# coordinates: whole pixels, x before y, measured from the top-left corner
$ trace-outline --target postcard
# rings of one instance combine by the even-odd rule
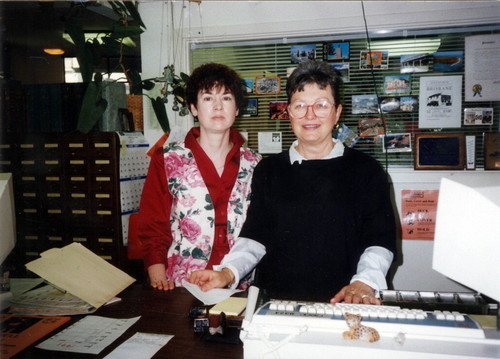
[[[384,152],[412,152],[411,143],[411,133],[403,133],[401,134],[388,134],[384,136],[383,147]]]
[[[349,56],[350,42],[338,42],[336,43],[325,43],[323,50],[323,61],[345,60],[349,60]]]
[[[493,125],[493,108],[465,108],[464,111],[464,125]]]
[[[341,76],[343,82],[346,83],[350,82],[350,64],[348,63],[336,63],[331,65],[340,72]]]
[[[379,112],[378,105],[378,100],[376,94],[371,94],[367,95],[352,95],[352,114],[362,114],[377,113]]]
[[[440,72],[461,71],[464,66],[464,51],[445,51],[443,52],[435,52],[433,55],[434,59],[433,64],[433,71]]]
[[[395,94],[406,93],[410,92],[411,88],[411,75],[392,75],[384,77],[384,93],[389,94]]]
[[[415,73],[428,72],[429,70],[430,55],[427,53],[421,53],[417,54],[401,55],[400,58],[400,73]]]
[[[247,103],[246,107],[242,110],[242,112],[241,116],[246,117],[253,117],[258,116],[258,99],[247,99]]]
[[[288,101],[272,101],[269,103],[270,115],[270,119],[273,120],[288,120],[289,118],[287,110]]]
[[[389,63],[389,51],[360,51],[360,70],[367,70],[371,69],[378,70],[384,70],[388,69]]]
[[[358,122],[358,131],[360,137],[372,137],[382,135],[384,135],[385,130],[384,129],[384,124],[382,118],[370,118],[366,119],[360,119]]]
[[[310,60],[314,60],[316,57],[316,45],[314,44],[311,44],[307,45],[292,45],[291,48],[290,52],[291,58],[291,63],[296,64]]]

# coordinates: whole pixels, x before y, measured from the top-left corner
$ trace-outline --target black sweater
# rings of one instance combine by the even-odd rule
[[[347,147],[342,157],[325,160],[311,160],[290,164],[288,151],[265,158],[257,165],[252,182],[252,199],[245,224],[240,235],[257,241],[266,246],[267,253],[257,267],[257,284],[271,298],[285,299],[327,301],[348,283],[355,273],[360,256],[368,246],[382,246],[396,254],[394,213],[390,199],[390,189],[385,172],[372,157]]]

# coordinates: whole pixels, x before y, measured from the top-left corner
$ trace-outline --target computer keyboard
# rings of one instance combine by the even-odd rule
[[[344,331],[348,330],[344,317],[345,313],[359,314],[363,318],[361,324],[374,328],[379,332],[381,336],[387,335],[393,337],[401,333],[407,336],[471,338],[484,339],[484,333],[480,326],[472,319],[468,315],[449,311],[425,311],[417,309],[402,308],[395,306],[387,306],[339,303],[335,304],[272,300],[265,304],[254,313],[251,326],[253,331],[271,334],[282,333],[284,334],[307,330],[322,331]]]

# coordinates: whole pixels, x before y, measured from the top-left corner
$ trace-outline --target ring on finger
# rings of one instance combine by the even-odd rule
[[[367,298],[371,299],[371,296],[367,295],[362,295],[361,297],[362,299]]]

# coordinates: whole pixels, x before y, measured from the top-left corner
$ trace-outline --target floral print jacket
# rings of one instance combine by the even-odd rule
[[[165,169],[168,181],[168,187],[173,199],[170,222],[173,239],[167,255],[167,278],[174,281],[176,286],[182,286],[182,282],[188,279],[191,272],[206,268],[213,245],[215,228],[214,220],[215,216],[213,204],[207,188],[191,151],[185,147],[183,142],[169,143],[164,147],[164,157]],[[261,158],[259,154],[245,147],[240,147],[240,165],[236,181],[231,193],[227,211],[228,215],[228,225],[227,232],[229,247],[232,247],[239,234],[246,217],[246,212],[250,202],[251,179],[255,167]]]

